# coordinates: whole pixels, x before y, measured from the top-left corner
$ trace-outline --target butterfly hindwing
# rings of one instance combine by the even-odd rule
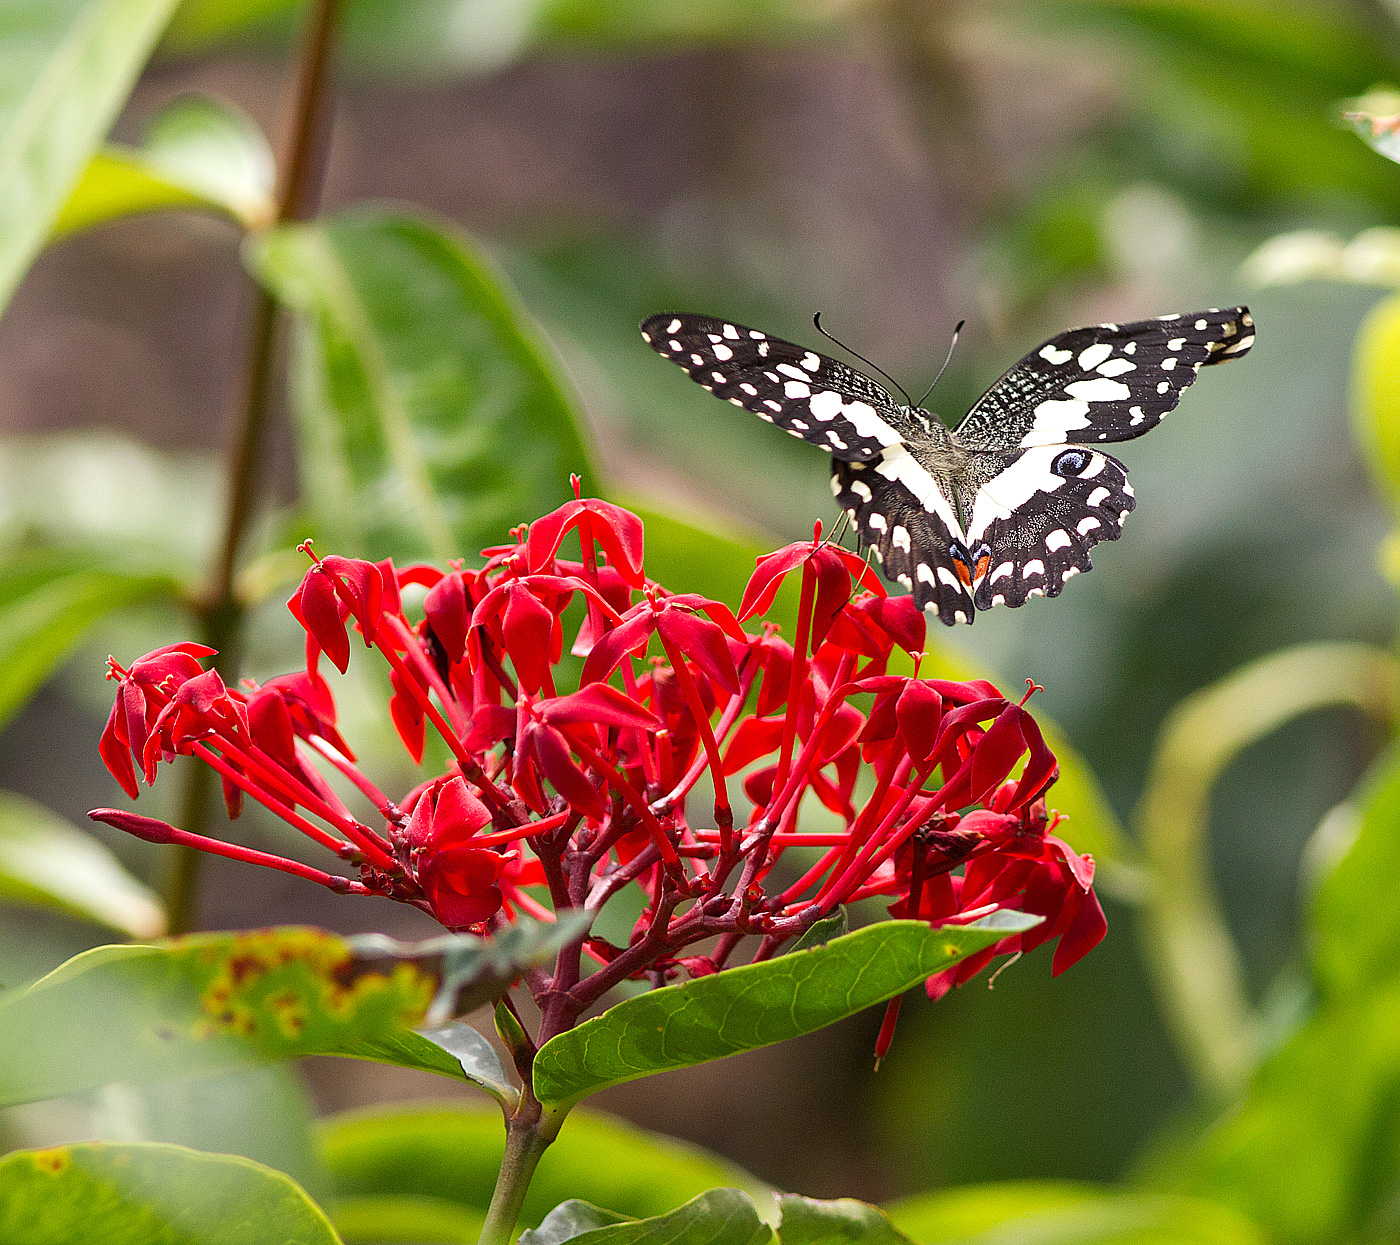
[[[1135,503],[1124,466],[1114,457],[1080,446],[1038,446],[1025,451],[975,455],[973,471],[983,481],[974,494],[967,541],[978,576],[974,600],[979,610],[1003,603],[1014,608],[1033,595],[1057,596],[1068,578],[1091,567],[1089,547],[1103,540],[1116,540]]]
[[[1124,324],[1099,325],[1067,331],[1040,345],[1000,378],[972,408],[955,431],[959,443],[972,450],[1001,451],[1050,444],[1091,444],[1135,438],[1153,428],[1174,406],[1201,368],[1246,354],[1254,339],[1253,319],[1246,307],[1210,310]]]
[[[944,498],[935,506],[919,499],[901,479],[884,475],[872,464],[837,462],[833,465],[832,489],[839,505],[850,514],[862,542],[873,547],[885,576],[911,590],[920,609],[935,608],[941,620],[948,624],[973,621],[974,609],[971,593],[971,573],[962,544],[947,522],[952,516],[951,504]]]
[[[697,384],[845,461],[867,461],[916,431],[915,414],[897,405],[889,393],[865,375],[829,357],[735,323],[711,317],[678,313],[659,313],[641,322],[641,334],[657,353],[681,366]]]

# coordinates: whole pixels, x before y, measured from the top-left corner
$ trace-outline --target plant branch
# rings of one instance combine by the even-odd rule
[[[223,677],[232,683],[239,666],[243,612],[235,588],[236,566],[257,498],[262,444],[272,405],[278,305],[264,287],[254,289],[231,446],[226,469],[225,510],[221,541],[209,583],[197,611],[203,641],[219,651]],[[329,76],[333,35],[341,0],[316,0],[292,81],[287,132],[281,155],[273,225],[302,218],[315,200],[327,144],[318,141]],[[193,927],[200,854],[184,846],[173,862],[165,892],[171,933],[182,933]],[[189,767],[181,812],[183,824],[196,834],[207,827],[213,804],[213,774],[205,766]]]

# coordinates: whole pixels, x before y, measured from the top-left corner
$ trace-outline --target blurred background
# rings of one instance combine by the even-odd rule
[[[1030,676],[1046,688],[1036,701],[1083,753],[1120,818],[1130,822],[1163,715],[1185,696],[1279,646],[1320,639],[1391,643],[1395,601],[1378,556],[1388,515],[1371,490],[1347,421],[1352,342],[1379,289],[1353,280],[1281,285],[1244,261],[1274,234],[1308,228],[1350,235],[1400,221],[1400,173],[1340,122],[1341,102],[1400,78],[1400,26],[1384,0],[1318,2],[870,0],[353,0],[346,11],[322,199],[325,211],[368,200],[409,202],[456,223],[495,257],[581,397],[597,462],[616,492],[774,546],[835,520],[825,457],[689,384],[641,343],[635,324],[655,310],[704,310],[818,347],[811,314],[917,393],[934,375],[957,319],[968,326],[930,405],[951,421],[1026,350],[1068,326],[1248,302],[1260,327],[1248,359],[1208,372],[1159,431],[1121,448],[1140,502],[1120,542],[1096,549],[1095,570],[1063,593],[938,637],[1013,688]],[[873,1072],[874,1014],[789,1044],[608,1091],[596,1105],[714,1149],[785,1189],[878,1200],[952,1183],[1015,1177],[1113,1178],[1130,1171],[1190,1117],[1190,1087],[1143,966],[1129,886],[1107,887],[1108,940],[1058,982],[1040,954],[937,1003],[909,999],[891,1058]],[[44,251],[0,319],[0,532],[18,533],[40,501],[49,520],[175,545],[205,562],[219,518],[217,460],[230,424],[251,289],[234,226],[206,215],[164,213],[79,232]],[[1300,867],[1313,832],[1374,759],[1381,736],[1336,710],[1290,725],[1230,764],[1211,803],[1209,859],[1256,1004],[1288,999],[1299,978]],[[101,666],[188,633],[175,611],[155,606],[108,618],[0,735],[0,784],[74,819],[118,797],[94,747],[108,703]],[[115,138],[133,143],[163,106],[190,91],[225,99],[276,135],[299,11],[278,0],[187,0],[116,124]],[[431,932],[419,914],[380,900],[346,904],[294,879],[210,859],[201,880],[198,923],[206,929],[297,922],[410,936]],[[0,909],[0,981],[13,985],[108,937],[92,924],[22,908]],[[370,1064],[324,1060],[299,1068],[315,1110],[468,1091],[447,1081]],[[297,661],[292,622],[274,600],[251,631],[249,673],[276,674]],[[414,781],[383,724],[358,719],[350,697],[346,732],[386,785]],[[266,491],[285,506],[297,497],[293,441],[280,411],[273,426]],[[40,1141],[74,1128],[71,1103],[9,1112],[7,1138]],[[106,836],[132,873],[160,885],[157,850]],[[280,833],[247,817],[246,842]],[[146,812],[174,815],[159,790]]]

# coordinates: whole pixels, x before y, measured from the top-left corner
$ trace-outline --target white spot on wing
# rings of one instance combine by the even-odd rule
[[[1121,382],[1104,377],[1075,382],[1066,386],[1066,391],[1072,397],[1085,402],[1104,402],[1121,401],[1130,397],[1131,390]]]
[[[1092,370],[1109,358],[1112,353],[1112,346],[1107,343],[1099,342],[1088,347],[1079,354],[1078,359],[1079,366],[1086,370]]]
[[[804,381],[790,380],[784,384],[784,395],[790,399],[798,399],[807,398],[810,394],[810,388]]]
[[[1095,508],[1101,505],[1110,495],[1110,490],[1101,486],[1092,491],[1085,502],[1090,508]]]
[[[681,329],[682,323],[679,318],[673,318],[667,326],[667,332],[673,334],[677,332]]]
[[[1040,357],[1055,365],[1062,364],[1070,359],[1072,351],[1056,349],[1053,345],[1046,345],[1039,352]]]
[[[820,367],[820,360],[819,356],[811,352],[807,352],[800,362],[802,367],[810,372],[814,372]]]
[[[1097,517],[1091,516],[1087,516],[1079,522],[1076,528],[1078,534],[1083,535],[1102,526],[1101,522]]]
[[[714,354],[716,358],[722,361],[726,361],[732,358],[733,352],[731,348],[721,343],[717,343],[712,348]]]
[[[1047,550],[1053,552],[1059,549],[1068,547],[1073,543],[1067,532],[1062,529],[1057,529],[1047,534],[1045,541]]]
[[[1115,377],[1131,371],[1136,370],[1136,366],[1131,360],[1124,358],[1115,358],[1107,361],[1096,369],[1099,374],[1106,377]]]

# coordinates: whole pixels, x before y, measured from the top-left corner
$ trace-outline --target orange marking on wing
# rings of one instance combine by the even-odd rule
[[[991,559],[990,554],[985,554],[976,562],[975,574],[975,578],[980,579],[986,575],[990,567]]]
[[[958,579],[966,586],[971,587],[972,583],[972,576],[970,571],[966,564],[959,558],[953,558],[953,565]]]

